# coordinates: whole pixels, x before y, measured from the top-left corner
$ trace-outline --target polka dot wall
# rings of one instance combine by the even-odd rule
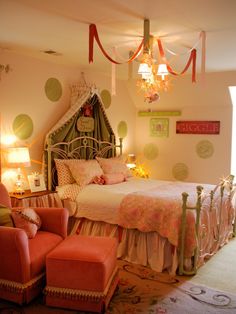
[[[151,168],[155,168],[155,174],[158,175],[158,167],[163,164],[167,172],[169,167],[171,178],[180,181],[184,181],[189,179],[192,174],[191,171],[194,163],[198,159],[206,162],[214,157],[215,152],[214,143],[209,139],[209,134],[201,134],[201,132],[194,134],[178,134],[176,127],[177,126],[176,119],[172,119],[171,117],[166,118],[165,116],[156,118],[152,118],[153,114],[151,111],[150,118],[147,118],[149,112],[145,112],[146,116],[143,120],[146,126],[146,133],[143,137],[143,145],[140,154],[144,157]],[[196,138],[202,137],[197,142],[193,140],[196,135]],[[184,146],[185,140],[189,143],[188,146]],[[182,150],[183,154],[179,153],[182,145],[183,146]],[[170,126],[171,132],[166,129]],[[211,134],[210,134],[211,138],[215,137]],[[149,143],[148,139],[153,139]],[[172,152],[172,156],[167,156]],[[140,116],[144,116],[143,112]],[[170,149],[168,145],[172,145]],[[176,151],[176,159],[175,156],[175,149]],[[169,126],[168,125],[167,120],[169,121]],[[181,161],[181,154],[183,159]]]

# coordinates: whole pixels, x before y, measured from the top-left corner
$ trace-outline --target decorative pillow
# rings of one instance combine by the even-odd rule
[[[125,177],[124,174],[120,173],[115,173],[113,174],[105,174],[101,176],[104,181],[104,184],[108,185],[120,183],[125,181]]]
[[[56,189],[60,198],[61,199],[63,200],[68,199],[72,201],[75,201],[78,194],[82,189],[82,187],[75,183],[74,184],[70,184],[61,186],[58,186]]]
[[[8,208],[0,204],[0,226],[13,227],[14,227],[13,222],[11,216],[11,209]]]
[[[74,183],[75,181],[68,167],[67,162],[70,160],[68,159],[54,159],[56,167],[58,178],[58,184],[59,186],[63,185],[70,184]]]
[[[11,213],[11,215],[13,219],[15,227],[23,229],[27,234],[28,238],[34,238],[37,232],[41,225],[41,220],[37,213],[33,210],[35,209],[28,208],[24,208],[26,209],[18,210],[13,210]]]
[[[129,175],[129,170],[123,158],[122,157],[118,157],[108,158],[109,159],[97,157],[96,158],[100,165],[105,175],[106,174],[118,174],[116,173],[123,174],[126,179]]]
[[[103,179],[103,175],[99,176],[95,176],[93,179],[92,183],[100,185],[104,185],[105,184],[105,180]]]
[[[93,182],[93,180],[96,176],[100,176],[104,173],[103,172],[99,164],[96,160],[86,160],[82,161],[82,159],[80,163],[73,163],[69,164],[69,168],[77,184],[81,186],[82,187],[88,184]]]

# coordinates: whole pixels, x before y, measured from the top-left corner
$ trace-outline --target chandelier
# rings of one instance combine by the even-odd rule
[[[137,85],[144,93],[145,102],[146,100],[150,103],[159,100],[160,96],[158,92],[163,91],[167,92],[170,86],[170,81],[168,76],[169,72],[167,68],[167,64],[163,62],[158,64],[156,59],[154,59],[153,54],[152,46],[153,38],[149,35],[150,24],[149,20],[145,19],[144,22],[144,42],[143,55],[139,66],[138,73],[142,77],[137,81]]]
[[[93,62],[94,41],[96,41],[102,53],[112,64],[112,94],[115,94],[115,70],[115,65],[120,65],[126,63],[131,64],[134,60],[138,59],[141,52],[143,49],[143,52],[138,71],[141,76],[142,77],[138,79],[137,84],[144,93],[145,101],[152,102],[159,100],[161,91],[168,91],[170,88],[170,81],[171,83],[170,75],[179,76],[187,72],[191,64],[192,66],[192,83],[196,82],[196,56],[197,52],[196,48],[201,40],[202,44],[202,48],[201,67],[202,79],[204,79],[205,67],[205,58],[206,36],[205,31],[201,31],[198,41],[185,53],[190,55],[188,60],[183,70],[178,73],[172,68],[165,55],[165,51],[160,38],[155,38],[150,35],[150,23],[148,19],[144,19],[144,34],[141,42],[135,51],[130,51],[129,58],[126,60],[117,61],[119,58],[114,46],[112,58],[105,50],[100,40],[97,29],[95,24],[89,24],[89,63]],[[156,40],[158,47],[158,58],[155,58],[153,51],[154,38]],[[176,56],[177,54],[168,49],[165,49],[170,53]]]

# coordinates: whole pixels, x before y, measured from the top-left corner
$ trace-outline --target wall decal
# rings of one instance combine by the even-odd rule
[[[140,111],[138,112],[138,116],[142,117],[153,116],[179,116],[181,115],[181,111],[156,111],[149,110],[145,111]]]
[[[181,181],[185,180],[188,176],[188,172],[189,172],[187,165],[183,163],[178,163],[173,166],[172,173],[175,179]]]
[[[176,133],[179,134],[219,134],[220,132],[220,121],[177,121],[176,124]]]
[[[154,118],[150,119],[150,136],[163,137],[168,137],[169,133],[169,119],[165,118]]]
[[[45,92],[48,99],[54,102],[58,101],[61,98],[62,94],[62,88],[61,84],[58,79],[54,78],[50,78],[46,81],[45,86]]]
[[[106,109],[110,107],[111,103],[111,95],[109,91],[105,89],[101,91],[100,95],[103,103]]]
[[[144,149],[143,152],[145,157],[149,160],[153,160],[157,158],[159,151],[158,153],[158,148],[156,144],[152,143],[151,143],[144,145]]]
[[[28,115],[24,114],[20,114],[14,119],[12,128],[14,133],[19,139],[24,140],[28,138],[32,135],[33,129],[33,122],[31,118]]]
[[[128,130],[127,123],[124,121],[120,121],[117,128],[118,134],[119,137],[122,138],[126,137],[128,132]]]
[[[197,154],[200,158],[202,158],[206,159],[211,157],[212,156],[214,152],[214,148],[212,143],[211,142],[207,140],[202,140],[204,141],[200,141],[196,146],[196,150]]]

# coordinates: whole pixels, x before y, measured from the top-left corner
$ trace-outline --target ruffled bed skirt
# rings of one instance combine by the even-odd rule
[[[173,275],[175,274],[178,266],[178,261],[177,248],[170,244],[168,240],[160,236],[155,232],[151,232],[143,233],[136,229],[123,229],[122,227],[102,222],[93,221],[82,218],[77,218],[70,234],[76,234],[91,236],[104,236],[115,237],[119,240],[118,253],[118,258],[137,264],[147,266],[158,272],[162,272],[166,270]]]

